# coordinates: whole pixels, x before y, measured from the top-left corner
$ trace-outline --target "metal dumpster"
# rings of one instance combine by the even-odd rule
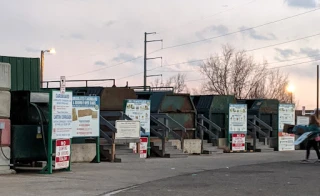
[[[155,114],[160,113],[164,113],[166,114],[185,128],[186,128],[187,138],[193,139],[195,138],[196,122],[196,110],[189,94],[175,94],[170,91],[165,91],[161,92],[136,92],[139,99],[151,99],[151,113]],[[173,130],[182,137],[182,132],[181,127],[177,126],[174,122],[168,120],[168,127]]]
[[[251,100],[246,100],[246,104],[248,105],[248,116],[250,116],[254,115],[271,127],[273,131],[272,132],[270,136],[271,137],[277,137],[278,131],[278,111],[279,101],[275,99],[253,99]],[[261,129],[266,132],[265,127],[262,126]]]
[[[225,138],[228,127],[228,122],[229,104],[236,103],[236,100],[234,96],[230,95],[202,95],[198,96],[193,96],[193,102],[199,114],[202,114],[210,120],[221,128],[221,132],[219,134],[219,138]]]

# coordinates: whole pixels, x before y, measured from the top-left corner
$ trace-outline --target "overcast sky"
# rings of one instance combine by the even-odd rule
[[[0,55],[13,56],[40,57],[40,51],[54,47],[57,53],[55,55],[45,54],[45,80],[58,80],[61,75],[65,75],[69,79],[96,79],[115,78],[118,86],[124,85],[127,80],[130,85],[142,85],[143,57],[128,63],[121,63],[143,55],[143,48],[144,32],[157,32],[157,35],[149,35],[148,39],[163,39],[163,46],[160,42],[148,43],[148,52],[158,51],[149,55],[149,58],[162,56],[163,60],[161,68],[161,60],[148,60],[148,69],[154,69],[147,74],[163,74],[163,80],[182,71],[187,74],[187,80],[194,80],[203,78],[198,72],[200,63],[193,63],[167,66],[165,65],[207,58],[211,54],[221,52],[221,44],[229,44],[238,49],[250,50],[259,48],[263,48],[248,53],[254,56],[256,61],[266,60],[270,62],[270,67],[290,65],[304,62],[309,62],[293,66],[282,68],[282,71],[290,74],[290,81],[295,87],[295,94],[300,106],[305,106],[310,109],[315,107],[316,97],[316,66],[319,61],[310,62],[315,60],[320,59],[319,40],[320,35],[271,47],[265,47],[313,35],[320,34],[320,10],[315,11],[275,23],[235,34],[184,46],[161,50],[158,49],[200,40],[225,34],[256,26],[319,8],[319,0],[148,0],[57,0],[53,1],[45,0],[13,0],[0,2],[1,13],[0,22],[1,29],[0,34]],[[199,87],[202,81],[187,82],[190,88]],[[102,85],[110,85],[109,82]]]

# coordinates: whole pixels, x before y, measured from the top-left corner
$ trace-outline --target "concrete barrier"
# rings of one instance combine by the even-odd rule
[[[96,154],[96,144],[94,143],[86,143],[84,144],[72,144],[71,147],[71,162],[75,163],[78,162],[90,162],[95,158]]]
[[[181,141],[179,140],[168,140],[171,142],[172,146],[176,146],[178,150],[181,150]]]
[[[218,148],[223,148],[227,147],[227,139],[225,138],[219,138],[218,141]]]
[[[193,154],[201,154],[201,140],[199,139],[185,139],[184,142],[184,147],[183,151],[184,153]]]

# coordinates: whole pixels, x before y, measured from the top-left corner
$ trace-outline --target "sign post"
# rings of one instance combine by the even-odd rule
[[[70,172],[71,166],[70,162],[71,158],[71,149],[72,127],[72,92],[67,92],[61,93],[60,91],[52,90],[50,93],[49,108],[50,112],[49,113],[50,118],[49,122],[47,148],[47,165],[42,169],[41,173],[52,174],[53,169],[59,169],[63,168]],[[57,157],[57,148],[55,148],[55,152],[53,152],[53,146],[56,147],[57,141],[59,145],[61,144],[66,144],[58,148],[59,157]],[[56,167],[56,161],[58,160],[58,168],[53,168],[53,158],[54,156],[55,164]],[[63,152],[63,158],[61,158],[60,153]],[[66,141],[67,140],[70,142],[66,143],[60,141]],[[65,160],[61,165],[59,162],[62,162],[62,160]],[[65,148],[68,150],[59,151]],[[68,161],[68,168],[67,166],[66,161]],[[69,154],[66,152],[69,151]],[[68,156],[68,160],[66,160]]]
[[[229,104],[229,120],[227,144],[229,148],[231,146],[231,149],[237,151],[246,150],[245,142],[247,131],[247,105],[245,104]],[[230,145],[230,139],[232,143],[232,145],[231,145]],[[232,136],[232,138],[229,137]]]
[[[60,93],[63,94],[66,92],[66,77],[65,76],[61,76],[60,79]]]
[[[92,137],[96,139],[96,157],[95,162],[99,163],[100,161],[100,139],[99,141],[100,135],[100,97],[96,96],[74,96],[72,102],[72,128],[73,126],[72,133],[73,137]]]

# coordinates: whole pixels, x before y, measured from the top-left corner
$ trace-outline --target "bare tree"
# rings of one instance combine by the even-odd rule
[[[259,64],[255,62],[252,56],[247,55],[245,51],[237,51],[228,45],[222,46],[222,55],[220,56],[216,54],[212,56],[200,66],[200,71],[207,79],[203,86],[204,91],[207,93],[212,93],[220,95],[234,95],[239,99],[261,98],[278,99],[282,102],[288,102],[290,95],[286,91],[286,87],[288,84],[288,76],[275,69],[267,69],[268,63],[265,61]]]
[[[186,77],[186,75],[180,73],[176,75],[169,78],[163,83],[162,79],[156,78],[151,84],[151,86],[160,90],[164,88],[162,87],[173,87],[175,93],[190,92],[190,91],[187,87],[185,83]]]

